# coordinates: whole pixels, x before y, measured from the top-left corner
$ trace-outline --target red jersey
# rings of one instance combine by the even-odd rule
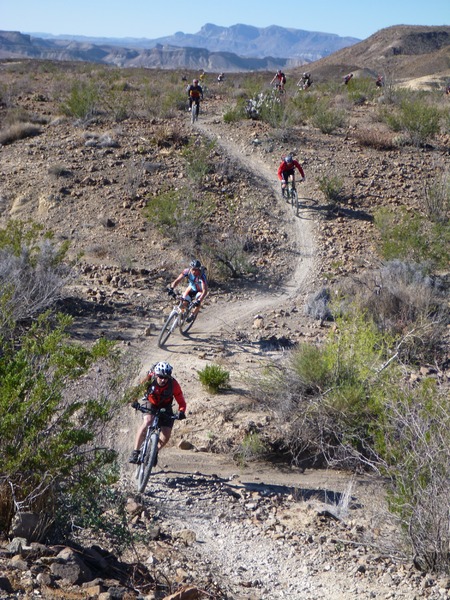
[[[150,382],[146,396],[147,400],[153,405],[159,408],[171,406],[174,398],[179,406],[179,410],[185,412],[186,410],[186,404],[182,390],[177,380],[173,378],[169,378],[163,386],[158,385],[153,373],[149,373],[147,378]]]
[[[293,159],[293,161],[289,164],[287,163],[283,160],[278,169],[278,176],[279,180],[283,180],[283,175],[282,177],[283,172],[288,171],[294,170],[296,168],[298,169],[302,177],[304,178],[305,176],[303,169],[299,162],[297,160]]]

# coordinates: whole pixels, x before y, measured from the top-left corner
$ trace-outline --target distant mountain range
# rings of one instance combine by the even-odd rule
[[[20,57],[62,60],[75,60],[113,64],[123,67],[184,68],[229,71],[264,70],[290,66],[296,66],[328,56],[336,51],[360,42],[357,38],[343,37],[328,33],[311,32],[276,26],[261,28],[240,24],[229,27],[220,27],[213,24],[205,24],[197,34],[176,33],[171,36],[156,39],[134,38],[99,38],[69,35],[55,36],[43,33],[24,34],[19,32],[0,31],[0,58],[16,58]]]

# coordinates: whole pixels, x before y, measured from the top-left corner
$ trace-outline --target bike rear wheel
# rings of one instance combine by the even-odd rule
[[[148,446],[142,462],[138,467],[137,472],[137,489],[140,494],[144,492],[150,476],[155,460],[158,448],[159,434],[155,432],[151,434]]]
[[[177,324],[178,318],[178,313],[173,310],[167,319],[160,333],[158,340],[158,346],[160,347],[164,346],[164,345],[175,328]]]

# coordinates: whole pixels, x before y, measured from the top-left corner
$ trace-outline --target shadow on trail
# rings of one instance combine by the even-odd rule
[[[158,474],[165,476],[165,482],[157,482],[160,489],[153,492],[147,491],[147,495],[151,494],[155,502],[166,493],[163,488],[178,489],[188,494],[191,499],[198,495],[202,497],[206,494],[224,493],[242,501],[248,492],[257,493],[262,498],[282,500],[290,496],[297,501],[307,501],[314,500],[332,506],[337,506],[345,501],[346,494],[329,488],[309,488],[297,486],[274,484],[259,482],[238,482],[215,475],[207,476],[196,473],[195,476],[175,471],[165,471]],[[347,508],[355,509],[362,507],[357,502],[355,497],[351,497]]]

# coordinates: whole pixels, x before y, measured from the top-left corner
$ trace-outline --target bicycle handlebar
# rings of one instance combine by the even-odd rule
[[[145,414],[161,415],[160,414],[164,414],[167,410],[164,408],[157,409],[157,408],[151,406],[149,407],[139,403],[142,402],[148,402],[144,396],[140,401],[136,401],[132,403],[131,407]],[[175,420],[179,418],[178,414],[167,415]]]

